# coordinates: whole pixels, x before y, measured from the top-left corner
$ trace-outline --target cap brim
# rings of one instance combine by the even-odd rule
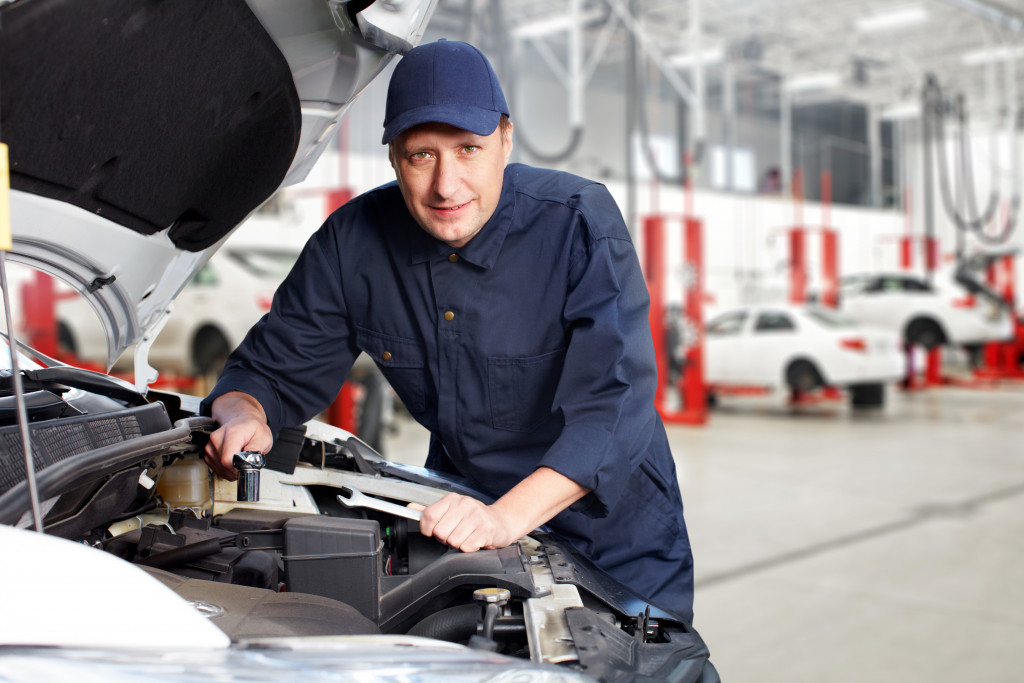
[[[501,112],[458,104],[456,105],[426,105],[405,112],[391,121],[385,128],[381,144],[387,144],[396,136],[413,127],[425,123],[443,123],[483,136],[490,135],[497,129],[501,116]]]

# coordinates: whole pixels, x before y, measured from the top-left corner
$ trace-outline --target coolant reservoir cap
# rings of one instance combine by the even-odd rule
[[[495,587],[476,589],[472,595],[475,601],[487,603],[504,603],[511,599],[511,592],[507,589]]]

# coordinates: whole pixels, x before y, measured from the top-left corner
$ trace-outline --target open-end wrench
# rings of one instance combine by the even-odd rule
[[[347,486],[340,487],[341,494],[337,495],[337,500],[342,504],[349,507],[362,507],[392,514],[416,521],[421,519],[421,511],[385,501],[365,494],[357,489]]]

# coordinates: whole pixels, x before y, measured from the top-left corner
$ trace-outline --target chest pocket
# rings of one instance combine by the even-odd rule
[[[488,358],[488,391],[491,408],[492,428],[513,431],[531,431],[553,416],[552,405],[564,362],[565,348],[537,356],[517,358]]]
[[[427,389],[429,381],[425,350],[422,344],[416,341],[356,327],[356,341],[360,349],[373,359],[410,413],[423,413],[427,407]]]

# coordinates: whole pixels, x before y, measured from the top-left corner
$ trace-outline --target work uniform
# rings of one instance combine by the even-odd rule
[[[271,311],[251,331],[230,359],[206,406],[218,395],[234,390],[251,394],[264,406],[272,432],[305,421],[331,403],[358,353],[365,352],[376,362],[412,416],[433,434],[426,466],[459,473],[487,493],[498,498],[539,466],[549,466],[592,492],[549,522],[550,528],[568,539],[601,568],[655,604],[692,619],[692,560],[675,468],[662,422],[653,407],[656,367],[648,318],[648,295],[636,254],[616,204],[604,186],[566,173],[513,164],[506,167],[499,204],[487,224],[463,247],[453,248],[427,234],[413,219],[395,182],[365,193],[334,212],[308,242],[293,270],[276,293]]]

